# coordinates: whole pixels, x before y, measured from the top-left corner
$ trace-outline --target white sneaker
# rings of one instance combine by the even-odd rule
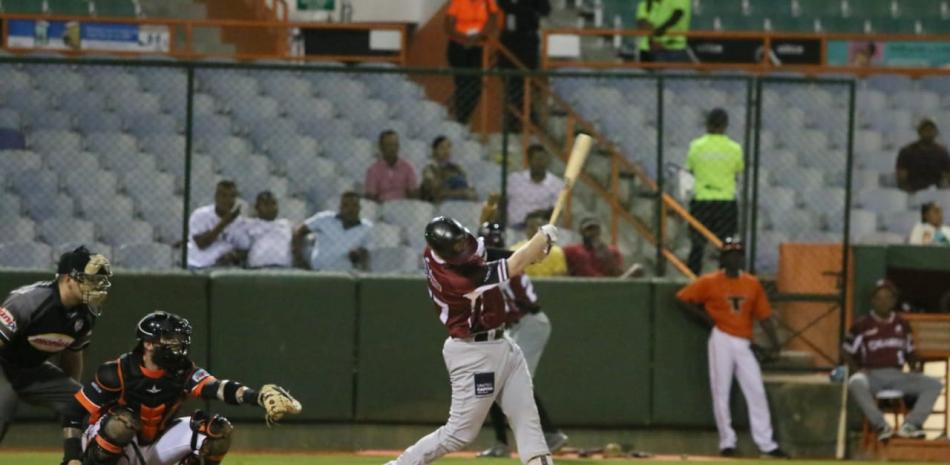
[[[922,439],[926,438],[926,434],[924,430],[917,426],[909,423],[904,422],[901,426],[896,433],[900,438]]]
[[[890,439],[894,434],[894,430],[889,424],[885,424],[882,428],[878,429],[877,434],[877,438],[879,442],[884,442]]]
[[[501,457],[508,458],[511,456],[511,452],[508,446],[504,444],[500,443],[495,443],[492,447],[484,450],[478,453],[476,457],[481,458],[496,458]]]

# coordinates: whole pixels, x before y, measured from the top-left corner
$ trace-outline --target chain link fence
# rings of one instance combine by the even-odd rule
[[[561,257],[537,273],[616,275],[639,263],[648,274],[665,275],[671,259],[700,272],[716,268],[716,242],[734,234],[750,242],[750,263],[759,273],[777,274],[779,244],[792,241],[843,241],[849,84],[837,82],[770,82],[743,74],[715,74],[564,71],[548,76],[496,71],[420,71],[380,65],[258,65],[6,60],[0,66],[0,125],[4,187],[2,265],[46,268],[60,252],[81,243],[109,255],[118,266],[133,268],[296,267],[320,270],[418,273],[424,223],[439,213],[457,218],[474,231],[479,227],[485,202],[499,194],[497,212],[489,218],[503,225],[509,247],[529,236],[553,206],[574,132],[596,130],[602,141],[592,153],[565,217]],[[709,125],[713,114],[727,119],[723,135]],[[723,145],[729,153],[717,159]]]

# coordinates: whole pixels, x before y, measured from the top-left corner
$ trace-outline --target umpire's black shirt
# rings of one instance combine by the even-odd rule
[[[81,351],[89,344],[94,325],[97,318],[89,306],[83,304],[67,309],[63,306],[56,281],[45,281],[22,287],[12,291],[0,306],[0,340],[4,345],[0,350],[0,364],[5,368],[27,369],[39,366],[50,357],[64,350]]]

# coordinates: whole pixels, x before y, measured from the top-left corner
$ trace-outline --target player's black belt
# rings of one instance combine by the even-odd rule
[[[497,340],[503,338],[505,334],[505,329],[503,327],[477,333],[472,336],[471,340],[475,342],[483,342]]]

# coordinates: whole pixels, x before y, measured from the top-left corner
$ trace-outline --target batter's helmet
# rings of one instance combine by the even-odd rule
[[[489,247],[500,248],[504,248],[506,243],[505,230],[500,224],[491,222],[485,222],[479,227],[478,235],[483,238],[485,245]]]
[[[471,234],[469,230],[456,220],[448,217],[441,216],[432,219],[427,225],[425,231],[425,239],[430,248],[441,258],[451,264],[461,264],[470,260],[476,253],[478,246],[477,239]]]

